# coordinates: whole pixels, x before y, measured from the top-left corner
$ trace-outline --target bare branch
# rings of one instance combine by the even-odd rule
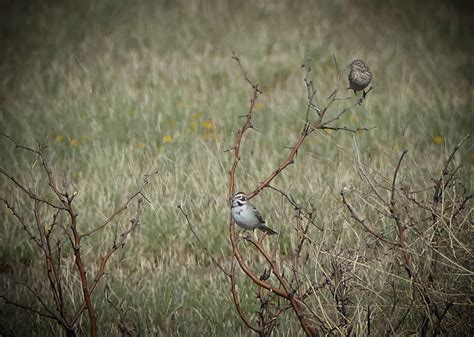
[[[41,305],[44,310],[52,317],[54,317],[54,319],[59,320],[54,313],[50,310],[46,304],[42,299],[28,284],[24,283],[18,282],[18,284],[26,288],[35,298]],[[61,323],[65,323],[65,321],[60,319]]]
[[[0,132],[0,135],[6,138],[14,144],[16,148],[19,148],[25,150],[34,154],[39,155],[40,153],[40,152],[31,148],[20,144],[12,137],[2,132]]]
[[[204,252],[211,260],[227,277],[231,277],[231,274],[225,270],[223,266],[218,263],[215,259],[210,253],[207,248],[203,243],[195,231],[191,223],[187,213],[185,213],[185,212],[181,206],[182,205],[178,205],[177,208],[179,209],[186,219],[188,226],[192,233],[195,238],[201,247],[201,248]]]
[[[48,205],[56,209],[65,210],[67,209],[65,207],[56,205],[39,196],[38,196],[29,189],[27,188],[11,175],[2,169],[0,169],[0,173],[7,177],[9,179],[21,190],[27,194],[29,198],[33,199]]]
[[[8,298],[7,296],[0,294],[0,298],[3,298],[6,304],[14,306],[22,309],[28,311],[32,312],[42,317],[43,317],[57,321],[58,323],[62,323],[61,322],[58,318],[51,314],[42,312],[34,308],[18,303]]]
[[[334,117],[327,121],[321,124],[320,128],[322,128],[326,127],[330,124],[338,120],[346,113],[350,111],[359,104],[356,104],[358,103],[354,104],[353,105],[343,109]],[[336,100],[335,96],[334,98],[333,96],[330,101],[331,104]]]
[[[28,227],[23,218],[16,210],[13,206],[9,204],[9,202],[5,199],[0,197],[0,200],[3,201],[6,206],[10,211],[12,214],[18,221],[21,225],[22,229],[28,234],[29,238],[33,240],[39,247],[42,247],[42,243],[38,239]]]
[[[260,330],[252,326],[252,325],[246,317],[240,305],[240,303],[237,292],[236,285],[237,284],[236,277],[235,264],[235,260],[232,261],[231,270],[231,291],[233,299],[233,302],[241,319],[248,328],[257,333],[260,333]]]
[[[316,228],[321,231],[323,231],[323,228],[322,228],[314,222],[314,220],[312,217],[312,213],[307,214],[308,212],[303,210],[303,208],[297,204],[293,197],[284,192],[280,189],[273,187],[275,186],[268,185],[267,188],[271,189],[279,193],[293,206],[295,210],[299,211],[302,216],[307,220]]]
[[[341,127],[321,127],[322,130],[344,131],[355,133],[366,131],[367,132],[371,130],[377,128],[374,126],[370,127],[358,128],[349,128],[345,126]]]
[[[386,243],[394,246],[398,246],[398,243],[392,242],[388,240],[376,233],[366,225],[365,220],[360,217],[346,199],[344,190],[341,190],[340,194],[342,198],[343,203],[349,211],[351,215],[351,217],[364,227],[365,230],[372,235],[382,241]]]
[[[396,181],[397,177],[400,167],[402,161],[408,150],[403,150],[403,151],[400,157],[394,173],[392,182],[391,189],[390,203],[394,208],[395,201]]]
[[[239,56],[234,52],[232,54],[232,59],[236,61],[242,73],[245,80],[246,81],[249,83],[257,94],[261,94],[262,93],[258,87],[258,84],[250,79],[245,69],[242,64]]]
[[[90,284],[90,287],[88,288],[89,296],[90,297],[94,291],[98,283],[102,277],[105,273],[105,269],[108,262],[111,257],[118,249],[123,247],[130,233],[139,225],[139,221],[143,210],[143,199],[139,196],[137,204],[137,209],[135,215],[129,222],[129,226],[122,232],[118,241],[114,241],[112,246],[105,254],[102,258],[97,272],[96,273],[93,280]],[[85,300],[74,316],[73,321],[74,325],[80,317],[82,313],[87,307],[87,303]]]
[[[123,212],[128,208],[130,204],[136,197],[140,196],[146,199],[143,195],[143,191],[145,187],[149,184],[149,178],[153,176],[158,173],[158,169],[150,174],[145,175],[144,181],[137,191],[136,191],[126,199],[126,201],[109,216],[102,224],[91,230],[85,233],[82,233],[81,236],[83,238],[91,235],[99,231],[112,222],[115,217]]]
[[[372,191],[382,203],[383,204],[389,209],[389,204],[381,195],[378,191],[368,174],[365,171],[361,160],[357,142],[355,137],[353,135],[353,148],[356,155],[357,172],[363,181],[365,180],[370,187]]]

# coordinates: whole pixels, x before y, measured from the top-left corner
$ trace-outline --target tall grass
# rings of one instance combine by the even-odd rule
[[[160,171],[146,195],[150,202],[138,229],[108,267],[108,273],[95,297],[101,335],[118,334],[117,315],[106,298],[130,308],[131,318],[143,335],[249,335],[233,308],[227,279],[210,263],[193,238],[175,205],[183,204],[210,252],[220,261],[229,261],[227,182],[232,156],[229,150],[248,106],[249,91],[230,55],[235,51],[240,55],[250,75],[261,85],[263,93],[255,115],[254,126],[264,132],[251,133],[245,140],[238,190],[249,191],[280,162],[297,136],[305,114],[305,90],[301,65],[310,56],[318,94],[316,104],[323,104],[334,88],[346,88],[345,76],[338,80],[332,57],[336,57],[340,69],[357,56],[366,60],[374,74],[373,89],[364,104],[342,118],[341,125],[377,127],[369,132],[356,135],[364,160],[383,174],[391,173],[401,150],[408,148],[402,180],[422,183],[434,177],[453,146],[473,127],[472,47],[467,44],[473,28],[458,9],[444,2],[405,6],[395,2],[345,1],[260,2],[256,4],[225,1],[133,1],[106,1],[27,3],[6,8],[2,25],[5,46],[1,51],[0,112],[1,130],[28,145],[48,135],[48,155],[54,169],[78,190],[77,207],[81,210],[79,227],[84,230],[100,222],[134,189],[144,174],[156,169]],[[352,136],[341,133],[313,134],[300,151],[295,164],[275,180],[275,185],[293,194],[298,200],[314,202],[318,210],[317,220],[325,230],[314,237],[317,242],[345,247],[360,245],[365,239],[341,204],[339,192],[344,186],[359,184],[352,151]],[[1,291],[14,289],[19,300],[28,301],[28,294],[14,285],[15,280],[26,279],[41,292],[44,275],[40,256],[5,208],[1,208],[0,269]],[[1,303],[0,333],[51,335],[60,333],[56,324]],[[256,201],[271,227],[283,233],[280,244],[281,254],[292,244],[284,234],[293,214],[278,195],[265,190]],[[2,167],[28,183],[33,159],[1,139]],[[113,225],[85,245],[87,263],[94,264],[96,253],[112,243],[117,225]],[[472,139],[455,160],[464,165],[463,180],[471,187],[473,154]],[[251,285],[243,282],[243,304],[251,312],[257,310]],[[20,205],[21,195],[2,177],[2,196]],[[278,335],[298,335],[299,329],[291,325],[278,327]],[[77,302],[81,290],[70,284]],[[65,265],[66,271],[74,279],[73,265]],[[81,321],[81,332],[87,333],[87,321]]]

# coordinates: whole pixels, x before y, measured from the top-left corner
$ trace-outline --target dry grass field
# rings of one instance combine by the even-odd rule
[[[434,210],[416,208],[404,190],[420,191],[416,200],[434,200],[433,189],[453,148],[472,130],[474,115],[473,58],[471,8],[445,1],[426,1],[417,5],[408,1],[207,1],[65,1],[0,1],[0,132],[33,149],[39,141],[48,144],[45,155],[59,185],[76,194],[74,201],[79,231],[85,233],[106,220],[139,187],[145,174],[157,171],[143,191],[145,197],[140,223],[110,259],[92,297],[99,336],[245,336],[253,334],[239,318],[231,295],[229,279],[215,266],[191,232],[177,205],[182,205],[206,250],[227,270],[232,261],[229,227],[228,189],[236,132],[242,126],[252,93],[231,53],[236,52],[252,80],[258,82],[262,91],[253,110],[253,127],[244,138],[235,189],[250,192],[287,157],[304,124],[307,104],[304,63],[310,58],[316,105],[323,108],[334,89],[351,99],[336,101],[327,112],[329,118],[353,105],[334,125],[371,130],[354,132],[317,130],[307,137],[294,162],[274,179],[270,185],[292,196],[304,209],[314,206],[314,224],[308,229],[303,272],[307,287],[331,279],[331,261],[341,263],[347,272],[345,321],[341,322],[330,284],[313,294],[306,304],[322,322],[315,321],[321,332],[337,335],[402,335],[419,333],[466,334],[474,329],[472,318],[472,186],[474,155],[472,136],[464,141],[449,166],[460,167]],[[40,300],[55,313],[44,256],[3,201],[0,210],[0,336],[67,336],[61,325],[30,310],[45,312]],[[8,176],[52,202],[55,198],[39,159],[4,136],[0,138],[1,197],[21,215],[27,227],[35,231],[34,203]],[[263,239],[283,270],[296,245],[295,210],[280,193],[266,187],[253,201],[279,236]],[[72,316],[83,301],[80,279],[68,237],[71,232],[67,216],[59,216],[51,232],[52,253],[59,261],[66,313]],[[398,172],[397,193],[406,226],[406,248],[390,248],[356,221],[340,198],[343,188],[357,212],[377,234],[396,241],[400,239],[393,220],[385,213],[359,168],[381,183],[375,189],[385,197],[402,151],[408,150]],[[136,202],[93,236],[84,237],[80,246],[91,281],[105,252],[117,241],[136,209]],[[347,72],[337,75],[354,58],[366,59],[374,75],[371,91],[361,105],[347,88]],[[261,307],[256,297],[258,288],[238,269],[238,290],[242,308],[252,322],[257,322]],[[273,330],[273,336],[304,336],[294,312],[284,312]],[[258,275],[263,271],[265,263],[243,239],[239,246]],[[78,336],[89,335],[90,323],[86,310],[74,325]],[[43,206],[38,213],[45,218],[44,228],[50,231],[54,212]],[[408,276],[402,257],[408,252],[415,275]],[[440,237],[434,259],[432,237]],[[440,263],[434,274],[430,257]],[[436,281],[425,281],[432,272]],[[432,212],[440,219],[434,225]],[[466,199],[461,208],[454,203]]]

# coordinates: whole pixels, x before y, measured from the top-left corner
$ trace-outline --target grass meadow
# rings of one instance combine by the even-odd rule
[[[303,125],[307,103],[302,64],[311,57],[312,77],[317,93],[315,104],[322,106],[335,87],[345,96],[346,74],[338,78],[333,58],[341,69],[356,57],[366,60],[374,74],[373,87],[363,104],[344,114],[336,125],[351,127],[376,127],[368,132],[313,132],[304,143],[295,161],[271,183],[290,194],[303,205],[314,204],[319,229],[310,228],[311,249],[365,252],[373,239],[356,223],[341,202],[340,191],[348,185],[365,190],[355,164],[353,142],[356,138],[363,162],[380,175],[391,177],[402,150],[408,150],[400,171],[399,182],[416,186],[431,186],[453,148],[472,128],[474,107],[472,26],[469,10],[442,0],[417,4],[407,1],[255,1],[82,1],[18,2],[2,1],[0,65],[0,131],[31,147],[44,138],[48,145],[46,155],[58,180],[67,182],[69,191],[77,191],[78,229],[85,231],[98,225],[135,190],[145,174],[158,170],[144,191],[147,200],[140,225],[112,257],[93,297],[100,335],[121,335],[120,321],[142,336],[252,336],[240,319],[232,302],[229,280],[211,262],[193,236],[176,205],[182,205],[207,250],[227,269],[233,257],[229,237],[228,185],[233,156],[229,150],[248,110],[251,89],[231,56],[235,50],[249,74],[263,89],[255,107],[253,124],[261,132],[249,131],[244,140],[235,189],[250,192],[286,158]],[[35,307],[38,301],[20,283],[25,282],[51,306],[43,256],[3,203],[0,209],[0,293]],[[388,253],[379,264],[366,264],[359,269],[367,288],[380,289],[375,292],[360,290],[350,308],[356,336],[368,334],[365,310],[373,298],[384,298],[390,291],[390,278],[406,278]],[[282,260],[295,247],[292,234],[293,208],[277,193],[267,188],[253,200],[270,226],[282,234],[267,239]],[[65,335],[58,323],[0,301],[0,335],[41,336]],[[0,138],[1,168],[50,198],[46,180],[32,154],[15,147],[7,138]],[[81,247],[90,275],[96,270],[100,257],[133,214],[134,204],[101,232],[84,239]],[[55,234],[62,242],[65,261],[62,267],[67,306],[75,309],[82,298],[70,245],[59,230]],[[32,202],[4,176],[0,177],[1,196],[13,204],[33,227]],[[468,292],[463,292],[446,317],[452,323],[444,333],[469,331],[474,326],[469,320]],[[461,166],[458,177],[472,194],[473,143],[470,137],[457,153],[454,162]],[[244,310],[253,318],[259,309],[255,287],[239,272],[239,292]],[[295,317],[289,312],[275,329],[274,336],[303,336]],[[372,335],[387,334],[383,299],[372,315]],[[462,247],[472,257],[472,203],[468,201]],[[417,315],[423,314],[423,307],[414,309],[397,333],[417,333]],[[466,262],[458,289],[468,289],[472,281],[472,262]],[[319,281],[324,264],[311,260],[306,275]],[[336,102],[328,113],[331,117],[357,100],[351,91],[351,99]],[[374,211],[371,203],[357,203],[358,210],[369,218]],[[87,313],[78,322],[78,335],[88,335]],[[393,226],[386,220],[373,222],[390,237]],[[317,298],[313,299],[316,308],[326,301]],[[446,275],[446,289],[453,287]]]

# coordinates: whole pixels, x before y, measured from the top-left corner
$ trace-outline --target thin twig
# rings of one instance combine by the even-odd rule
[[[1,197],[0,196],[0,200],[3,201],[6,206],[10,211],[12,214],[18,221],[21,225],[22,229],[28,234],[29,238],[35,242],[38,246],[42,248],[42,244],[40,241],[33,233],[29,228],[25,222],[25,221],[21,215],[16,211],[15,207],[9,204],[9,202],[5,199]]]
[[[14,306],[22,309],[28,311],[32,312],[42,317],[48,318],[57,321],[58,323],[62,323],[61,322],[57,317],[48,313],[45,313],[33,308],[16,302],[8,298],[7,296],[0,294],[0,298],[3,298],[6,304]]]
[[[56,205],[39,196],[38,196],[29,189],[27,188],[15,178],[11,175],[2,169],[0,169],[0,173],[7,177],[9,179],[21,190],[27,194],[30,199],[36,200],[56,209],[65,210],[67,209],[65,207]]]
[[[216,259],[212,256],[197,234],[192,225],[188,216],[188,215],[183,209],[181,205],[176,206],[181,212],[184,216],[187,222],[188,226],[192,233],[195,238],[201,247],[201,248],[204,252],[211,260],[227,277],[231,277],[231,274],[225,270],[223,266],[218,263]]]
[[[351,217],[364,227],[365,230],[375,237],[382,241],[386,243],[394,246],[398,246],[398,243],[393,242],[388,240],[376,233],[366,225],[365,220],[360,217],[346,199],[344,190],[341,190],[340,194],[342,198],[343,203],[349,211],[351,215]]]
[[[140,196],[137,203],[137,209],[135,215],[129,222],[129,226],[122,232],[118,241],[113,243],[112,247],[108,250],[102,258],[97,271],[92,282],[90,284],[89,295],[92,295],[98,283],[102,277],[105,273],[105,269],[108,262],[111,257],[119,248],[123,247],[130,233],[139,225],[139,221],[143,210],[143,200]],[[85,300],[74,316],[73,321],[74,325],[80,317],[82,313],[87,306],[87,302]]]
[[[103,223],[91,230],[81,234],[82,238],[89,236],[101,230],[115,219],[115,217],[125,211],[129,206],[132,201],[139,196],[144,197],[142,192],[149,182],[149,178],[158,173],[158,169],[152,173],[145,175],[144,181],[141,186],[139,186],[138,190],[131,194],[121,206],[114,210],[114,211]]]
[[[235,261],[236,260],[232,260],[231,269],[231,291],[233,299],[234,305],[235,305],[240,318],[248,328],[257,333],[260,333],[260,330],[252,325],[246,317],[240,305],[240,303],[236,287],[237,282],[236,278]]]
[[[15,146],[17,148],[19,148],[25,150],[34,154],[38,155],[40,154],[38,151],[26,146],[20,144],[12,137],[2,132],[0,132],[0,135],[6,138],[12,142]]]
[[[314,222],[314,220],[312,217],[312,213],[305,210],[300,206],[299,206],[291,195],[289,195],[283,191],[282,190],[268,184],[267,188],[271,189],[279,193],[293,206],[295,210],[299,211],[302,216],[307,220],[316,228],[321,231],[323,231],[323,228],[322,228]]]

